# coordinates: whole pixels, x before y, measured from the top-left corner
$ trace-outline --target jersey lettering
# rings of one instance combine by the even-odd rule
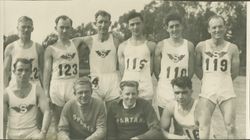
[[[78,71],[77,66],[77,64],[71,64],[73,65],[67,64],[60,64],[58,65],[59,71],[59,76],[64,76],[62,75],[67,76],[72,76],[76,75]]]
[[[171,69],[170,65],[168,68],[167,66],[167,79],[172,78],[176,78],[180,76],[181,77],[187,76],[187,69],[185,68],[181,68],[177,67],[173,68],[173,66]],[[170,76],[173,75],[174,75],[174,77]]]
[[[126,64],[126,69],[132,71],[140,71],[144,68],[148,61],[146,59],[132,58],[133,59],[129,58],[128,58],[126,62],[127,66]]]

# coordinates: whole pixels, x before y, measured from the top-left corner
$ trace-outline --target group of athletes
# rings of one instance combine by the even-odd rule
[[[33,30],[33,20],[26,16],[19,17],[17,27],[19,39],[6,47],[4,57],[4,137],[12,139],[45,139],[53,116],[55,124],[57,139],[79,139],[92,140],[105,139],[109,140],[126,139],[207,139],[211,138],[210,127],[212,115],[217,104],[221,111],[227,133],[226,138],[237,138],[236,133],[235,120],[236,116],[235,109],[235,95],[233,87],[233,80],[237,77],[239,70],[239,52],[236,45],[224,40],[226,31],[225,20],[220,16],[216,15],[208,18],[208,31],[211,35],[210,39],[200,42],[196,47],[189,41],[181,37],[184,26],[181,16],[175,13],[169,14],[165,20],[165,30],[169,33],[170,37],[157,43],[147,40],[143,33],[144,23],[141,13],[133,12],[129,14],[127,19],[128,27],[132,34],[130,38],[123,42],[115,35],[108,31],[111,24],[111,15],[105,11],[101,10],[95,14],[96,35],[81,37],[70,39],[70,35],[72,28],[72,20],[64,15],[57,17],[55,21],[55,29],[58,36],[46,49],[31,40],[31,34]],[[81,75],[81,70],[79,64],[79,50],[90,49],[89,57],[90,73]],[[192,97],[192,79],[194,72],[201,81],[201,92],[198,100]],[[158,82],[155,94],[152,79],[153,73]],[[173,124],[174,131],[169,130]],[[39,125],[38,117],[42,120]]]

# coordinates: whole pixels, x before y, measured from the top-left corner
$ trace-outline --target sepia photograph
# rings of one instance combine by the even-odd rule
[[[19,139],[78,140],[120,140],[129,139],[133,140],[192,139],[249,139],[249,72],[247,68],[247,30],[247,1],[181,1],[159,0],[2,0],[0,4],[1,35],[2,39],[1,61],[2,65],[1,74],[1,122],[0,139]]]

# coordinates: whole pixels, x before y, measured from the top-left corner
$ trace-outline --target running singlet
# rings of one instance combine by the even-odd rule
[[[214,77],[219,77],[224,78],[224,76],[230,76],[231,78],[231,61],[228,52],[228,46],[230,45],[229,41],[222,50],[216,51],[212,50],[210,46],[209,46],[207,41],[204,43],[206,43],[205,50],[203,54],[203,71],[204,75],[206,75]]]
[[[25,49],[19,46],[18,42],[14,42],[14,46],[15,46],[13,51],[12,60],[12,73],[14,68],[14,63],[15,63],[17,59],[22,58],[27,59],[31,61],[32,61],[32,69],[31,80],[34,81],[40,80],[39,79],[39,70],[40,72],[38,65],[38,56],[36,48],[36,43],[32,42],[32,46],[29,48]],[[15,74],[12,74],[12,78],[14,75]]]
[[[79,74],[79,59],[77,50],[72,41],[70,41],[70,46],[66,47],[66,49],[62,49],[54,46],[50,46],[55,50],[53,51],[57,53],[54,54],[53,62],[52,71],[52,80],[59,79],[71,79],[78,78]]]
[[[168,40],[164,40],[164,45],[162,49],[161,69],[161,71],[159,77],[161,81],[165,79],[170,81],[175,78],[188,75],[188,62],[189,56],[188,45],[188,41],[186,40],[185,39],[182,45],[178,47],[174,47],[170,45],[167,41]]]
[[[19,129],[36,127],[37,123],[36,117],[37,115],[37,107],[36,88],[36,84],[32,84],[32,87],[29,94],[24,98],[20,98],[16,96],[10,88],[7,88],[6,90],[9,97],[9,114],[8,121],[9,119],[8,126],[10,128]]]
[[[195,107],[197,103],[197,101],[195,100],[191,109],[188,114],[184,115],[180,114],[178,111],[179,106],[177,102],[175,103],[174,116],[174,117],[177,122],[177,123],[181,125],[183,129],[185,134],[191,139],[193,139],[198,140],[199,138],[199,130],[198,126],[195,125],[194,115]]]
[[[150,51],[146,43],[148,42],[146,40],[143,44],[136,46],[131,45],[131,44],[128,40],[128,43],[124,50],[124,56],[125,66],[124,75],[122,80],[129,80],[142,81],[150,79],[151,81],[150,66]]]
[[[116,72],[117,60],[117,51],[115,46],[114,44],[113,37],[110,33],[108,40],[107,40],[103,42],[98,41],[97,35],[92,36],[93,40],[92,48],[91,48],[89,57],[90,63],[90,72],[91,74],[110,73]]]

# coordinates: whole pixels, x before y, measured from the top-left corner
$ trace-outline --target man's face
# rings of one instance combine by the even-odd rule
[[[79,84],[75,86],[75,95],[77,100],[81,105],[85,105],[89,103],[91,98],[92,92],[90,85],[84,84],[86,85],[79,85]]]
[[[136,103],[136,99],[138,98],[138,89],[137,91],[136,87],[134,87],[124,86],[123,90],[121,91],[122,93],[121,92],[121,97],[123,100],[124,104],[130,108],[131,107]]]
[[[192,90],[187,87],[186,88],[182,88],[175,85],[174,84],[173,89],[176,101],[180,104],[183,105],[185,105],[189,103],[192,97]]]
[[[212,18],[209,22],[208,32],[210,33],[212,38],[217,39],[223,39],[226,32],[226,28],[222,19],[220,18]]]
[[[181,21],[176,20],[172,20],[170,21],[169,21],[167,26],[167,30],[170,35],[170,37],[175,38],[180,38],[182,35],[182,31],[183,27],[181,23],[179,22]]]
[[[71,23],[69,19],[63,20],[65,19],[60,19],[57,24],[55,28],[58,33],[59,38],[65,39],[69,39],[72,29],[72,27]]]
[[[142,34],[143,32],[144,25],[140,17],[136,17],[131,19],[128,21],[129,26],[128,24],[129,28],[130,32],[131,30],[132,35],[137,36]]]
[[[31,21],[27,20],[25,21],[20,21],[18,24],[17,28],[19,37],[22,38],[30,38],[31,36],[32,31],[33,33],[33,23]]]
[[[107,33],[109,30],[109,28],[111,24],[111,22],[108,16],[103,16],[99,15],[96,19],[96,26],[99,33]]]
[[[21,62],[19,62],[16,64],[16,68],[14,70],[14,74],[16,75],[16,79],[19,81],[24,82],[28,82],[30,78],[31,72],[31,68],[30,64],[25,64]]]

